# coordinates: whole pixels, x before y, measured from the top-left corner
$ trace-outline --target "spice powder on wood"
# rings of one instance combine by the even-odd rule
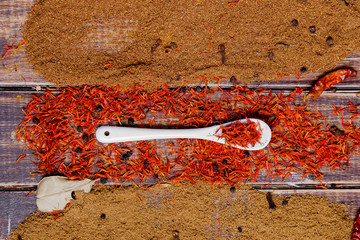
[[[305,196],[293,196],[286,199],[273,195],[272,200],[277,207],[270,210],[266,194],[245,186],[231,187],[227,186],[219,187],[208,184],[199,183],[195,186],[191,184],[181,185],[159,185],[148,188],[127,187],[123,188],[105,187],[96,188],[88,194],[81,192],[76,192],[76,200],[71,200],[70,204],[63,212],[56,215],[49,213],[34,213],[30,216],[13,231],[8,239],[97,239],[162,239],[166,240],[187,239],[199,240],[208,239],[280,240],[287,239],[325,239],[329,240],[350,239],[352,224],[351,218],[345,214],[343,205],[328,201],[324,198]]]
[[[165,83],[175,86],[183,86],[203,80],[215,82],[234,76],[244,83],[256,80],[272,80],[284,75],[293,75],[322,70],[328,70],[351,53],[357,50],[360,33],[359,1],[346,2],[337,0],[300,1],[296,0],[267,0],[228,1],[174,0],[168,1],[160,0],[148,1],[114,0],[80,1],[62,0],[43,0],[36,3],[23,27],[23,34],[28,43],[26,47],[26,56],[35,68],[46,80],[59,85],[100,85],[120,85],[127,87],[141,83],[151,90]]]

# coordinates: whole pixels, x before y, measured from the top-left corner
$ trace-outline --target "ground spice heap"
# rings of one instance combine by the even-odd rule
[[[296,100],[303,91],[299,89],[287,95],[264,89],[251,90],[243,87],[235,87],[227,91],[205,87],[169,89],[165,86],[152,93],[147,92],[140,88],[129,90],[123,90],[119,87],[83,87],[65,87],[57,96],[50,92],[35,95],[24,110],[25,116],[17,128],[16,136],[36,157],[37,173],[49,175],[59,173],[74,179],[102,177],[121,182],[126,181],[142,182],[148,179],[163,180],[171,179],[175,181],[186,179],[192,182],[200,180],[215,182],[239,183],[243,180],[256,180],[260,171],[268,177],[281,177],[285,179],[295,172],[302,173],[304,178],[309,173],[321,180],[323,167],[328,166],[332,169],[348,166],[349,161],[360,141],[360,129],[350,120],[336,126],[326,125],[324,116],[308,104]],[[103,125],[115,125],[160,128],[179,128],[202,127],[228,122],[247,117],[260,119],[267,123],[272,131],[272,138],[270,143],[265,149],[257,151],[246,151],[210,141],[191,139],[181,139],[104,144],[99,144],[94,135],[97,127]],[[347,110],[353,115],[352,119],[358,116],[357,106],[350,102],[344,106],[333,106],[337,114]]]
[[[211,239],[281,240],[286,239],[325,239],[329,240],[350,239],[352,224],[352,220],[344,213],[344,206],[329,201],[324,198],[305,196],[292,196],[288,198],[272,196],[272,209],[268,201],[269,195],[244,186],[237,188],[211,186],[200,183],[196,185],[173,185],[167,186],[159,185],[144,189],[133,187],[115,189],[111,187],[96,188],[90,193],[76,192],[76,197],[63,212],[56,214],[57,221],[51,213],[34,213],[30,216],[13,231],[9,240],[30,239],[139,239],[177,240],[190,239],[196,240]]]
[[[260,127],[256,123],[249,120],[245,123],[239,122],[240,121],[224,126],[220,127],[218,131],[222,130],[220,137],[220,138],[224,138],[226,143],[230,145],[237,145],[243,147],[253,146],[257,143],[259,143],[262,135],[261,130],[259,130]]]
[[[36,3],[23,27],[23,34],[28,43],[26,47],[26,56],[35,68],[46,80],[59,85],[98,85],[102,84],[111,85],[120,84],[125,87],[138,83],[146,84],[146,88],[155,88],[165,83],[177,86],[200,82],[198,76],[207,76],[207,80],[215,82],[234,76],[245,83],[250,81],[278,79],[280,75],[293,75],[322,70],[330,70],[339,61],[358,49],[360,26],[359,1],[324,0],[310,1],[288,0],[260,0],[221,1],[179,0],[164,1],[100,0],[95,1],[81,0],[41,0]]]

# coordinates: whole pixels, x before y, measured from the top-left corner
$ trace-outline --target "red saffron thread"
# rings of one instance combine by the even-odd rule
[[[152,93],[145,92],[141,86],[131,90],[124,90],[119,87],[110,87],[100,86],[65,87],[58,96],[49,91],[39,95],[35,95],[24,110],[25,115],[16,131],[16,138],[24,142],[25,146],[36,156],[37,174],[51,174],[60,173],[72,179],[95,178],[108,178],[114,181],[139,183],[149,179],[178,181],[187,180],[194,182],[201,180],[211,182],[236,184],[244,180],[255,181],[260,173],[268,178],[275,177],[288,178],[295,172],[301,172],[303,177],[311,173],[318,179],[322,178],[322,168],[327,166],[333,169],[348,166],[350,158],[354,153],[356,147],[360,146],[360,130],[351,120],[358,117],[357,106],[349,102],[344,108],[343,113],[349,112],[353,118],[342,123],[344,134],[335,134],[330,131],[330,126],[325,125],[326,118],[317,110],[313,110],[308,103],[295,104],[296,99],[303,91],[299,89],[287,95],[282,93],[276,94],[266,89],[251,90],[243,87],[237,86],[228,91],[221,91],[217,88],[184,88],[170,89],[165,86]],[[245,118],[245,117],[262,119],[272,128],[272,140],[265,149],[250,152],[220,144],[203,140],[180,139],[116,144],[99,144],[94,135],[97,127],[101,125],[128,125],[140,127],[171,127],[178,128],[203,127]]]

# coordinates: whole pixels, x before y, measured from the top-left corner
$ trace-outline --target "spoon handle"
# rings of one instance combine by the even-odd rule
[[[106,143],[126,142],[131,141],[151,140],[156,139],[184,138],[208,139],[207,135],[211,132],[209,128],[203,128],[181,129],[160,129],[138,128],[126,127],[106,126],[102,126],[97,129],[96,133],[96,137],[99,142]]]

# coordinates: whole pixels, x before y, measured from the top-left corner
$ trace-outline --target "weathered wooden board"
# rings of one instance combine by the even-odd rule
[[[35,167],[32,163],[33,158],[29,157],[16,164],[16,158],[22,153],[22,146],[12,140],[12,133],[23,115],[21,108],[26,106],[31,98],[31,92],[0,92],[0,105],[0,170],[2,174],[0,176],[0,184],[3,190],[18,189],[23,188],[34,187],[41,176],[30,176],[29,172],[35,171]],[[325,172],[324,182],[328,182],[328,185],[333,184],[343,185],[345,189],[327,190],[316,188],[318,182],[310,177],[305,178],[301,183],[299,174],[282,182],[278,179],[273,179],[273,184],[266,191],[270,190],[277,194],[283,195],[296,194],[307,194],[327,197],[331,200],[342,202],[349,205],[349,213],[352,217],[360,205],[359,187],[360,181],[358,159],[354,158],[351,162],[351,168],[342,170],[330,171]],[[0,238],[6,236],[8,231],[8,220],[10,215],[11,227],[15,227],[18,222],[23,220],[28,214],[36,209],[34,197],[24,198],[27,192],[15,192],[5,191],[0,193],[0,199],[1,209],[5,209],[0,217]],[[352,100],[354,104],[358,104],[360,100],[355,93],[326,93],[319,98],[316,102],[316,106],[325,115],[330,116],[332,112],[330,104],[338,105]],[[335,116],[328,121],[335,122],[339,122],[339,116]],[[259,187],[268,181],[264,181],[253,185]],[[305,187],[313,189],[300,189]],[[293,188],[301,188],[296,190]]]
[[[2,160],[0,163],[0,170],[3,174],[0,177],[0,184],[5,185],[24,185],[35,184],[39,178],[29,175],[29,173],[35,171],[35,165],[31,162],[36,159],[30,155],[16,164],[16,160],[23,150],[23,145],[13,140],[13,132],[23,115],[21,108],[25,107],[31,98],[31,92],[0,92],[0,101],[2,104],[0,107],[0,157]],[[324,93],[318,100],[314,101],[317,105],[312,107],[313,110],[318,109],[323,115],[328,116],[328,124],[335,124],[341,127],[341,115],[330,116],[334,113],[330,105],[333,104],[337,106],[344,104],[351,100],[354,104],[360,104],[360,98],[354,93]],[[351,159],[350,168],[338,169],[334,171],[324,168],[325,175],[323,181],[325,183],[349,184],[353,186],[355,184],[360,184],[360,167],[358,163],[359,157],[355,156]],[[270,181],[277,184],[284,184],[288,186],[303,184],[316,185],[320,183],[310,175],[306,176],[303,180],[300,173],[294,173],[293,177],[287,179],[283,182],[281,178],[265,179],[265,174],[259,176],[259,182],[264,184]],[[158,153],[164,150],[160,144]],[[355,119],[355,122],[359,122],[360,119]],[[160,124],[166,124],[165,120]]]
[[[2,91],[0,95],[1,104],[0,108],[0,169],[1,173],[0,178],[0,196],[1,209],[5,209],[7,205],[15,206],[8,211],[13,215],[8,215],[0,216],[0,238],[7,235],[8,227],[8,222],[9,216],[13,227],[27,215],[36,209],[35,200],[30,198],[23,198],[25,192],[15,192],[9,191],[15,189],[34,188],[39,180],[41,176],[32,176],[28,173],[35,171],[35,166],[31,161],[35,159],[30,156],[16,164],[17,157],[22,153],[23,147],[22,145],[13,140],[13,132],[23,115],[21,108],[26,106],[30,100],[32,92],[10,92]],[[351,162],[351,168],[347,168],[342,170],[331,171],[325,170],[325,174],[323,182],[328,184],[328,186],[343,185],[334,190],[325,190],[315,187],[320,184],[318,181],[309,176],[301,180],[301,175],[297,174],[283,182],[279,179],[272,179],[273,184],[265,189],[267,191],[271,190],[276,194],[284,195],[295,194],[307,194],[319,196],[325,196],[332,200],[339,202],[343,202],[349,205],[349,213],[352,217],[360,205],[360,198],[359,194],[360,180],[358,158],[353,158]],[[337,105],[346,103],[351,100],[354,104],[360,104],[360,98],[356,96],[356,93],[336,93],[326,92],[319,99],[315,101],[317,110],[318,108],[325,116],[332,116],[331,104]],[[262,176],[259,177],[260,182],[253,185],[258,188],[269,182]],[[336,115],[328,119],[329,123],[335,123],[339,124],[341,117]]]
[[[18,223],[24,221],[27,216],[36,210],[35,196],[32,194],[26,197],[28,193],[27,191],[15,191],[13,192],[0,192],[0,239],[5,239],[9,232],[16,227]],[[344,205],[344,212],[348,214],[353,218],[355,215],[357,210],[360,206],[359,197],[360,199],[360,188],[355,190],[324,190],[320,191],[312,190],[270,190],[273,194],[278,195],[284,197],[288,197],[295,194],[302,195],[306,194],[314,196],[325,197],[330,200],[345,204]]]
[[[16,163],[17,156],[20,156],[23,150],[23,146],[20,145],[15,141],[13,136],[15,128],[19,123],[22,116],[23,116],[22,107],[25,107],[31,98],[31,94],[27,93],[8,93],[0,92],[0,99],[1,104],[0,111],[0,167],[1,171],[0,178],[0,186],[30,184],[36,184],[39,178],[30,175],[29,173],[34,171],[35,166],[30,159]]]
[[[36,210],[35,196],[33,194],[26,197],[28,192],[16,191],[14,192],[0,192],[0,239],[5,239],[9,232],[16,227],[18,223],[24,221],[27,216]],[[353,190],[349,191],[345,190],[326,190],[322,191],[306,190],[286,190],[270,190],[274,194],[279,195],[283,197],[287,197],[296,194],[309,194],[315,196],[325,197],[333,201],[339,202],[344,204],[344,211],[349,214],[353,218],[356,212],[360,205],[358,199],[360,195],[360,190]]]
[[[27,61],[24,49],[20,48],[15,51],[10,51],[12,55],[0,60],[0,90],[5,90],[9,87],[18,87],[23,88],[27,91],[16,91],[12,88],[0,92],[0,208],[0,239],[5,239],[9,231],[9,228],[13,228],[28,215],[36,209],[34,194],[26,198],[27,190],[34,188],[41,177],[29,174],[37,169],[32,162],[35,158],[30,155],[16,164],[16,160],[23,150],[23,146],[13,140],[13,132],[23,114],[21,109],[31,100],[31,87],[40,86],[51,86],[52,84],[43,79],[39,74],[34,71],[31,64]],[[324,169],[325,174],[322,182],[328,186],[337,188],[327,190],[318,188],[319,182],[310,175],[301,180],[301,174],[295,174],[283,182],[280,178],[270,179],[272,184],[263,190],[271,191],[282,196],[288,196],[294,194],[309,194],[315,196],[324,196],[331,200],[348,205],[348,213],[353,218],[360,205],[360,173],[359,156],[351,159],[350,168],[333,170]],[[21,27],[25,20],[27,14],[36,0],[0,0],[0,57],[6,52],[1,47],[5,44],[22,41]],[[337,93],[332,93],[328,91],[315,101],[316,107],[325,115],[329,117],[328,122],[334,124],[340,124],[340,116],[330,117],[332,113],[331,104],[338,106],[351,101],[355,104],[360,104],[360,97],[355,94],[360,91],[359,76],[336,85]],[[293,89],[297,87],[308,88],[312,86],[317,78],[322,75],[323,71],[290,77],[284,77],[275,82],[254,82],[248,86],[253,87],[259,86],[274,89]],[[355,52],[336,65],[340,67],[345,66],[360,71],[360,52]],[[264,175],[259,175],[259,182],[252,184],[258,188],[269,182]],[[232,86],[227,80],[220,84],[225,87]],[[356,123],[360,124],[360,119],[355,119]]]
[[[12,45],[14,42],[19,43],[22,39],[21,28],[27,17],[27,13],[31,10],[31,6],[37,1],[34,0],[5,0],[0,2],[0,53],[1,57],[5,53],[5,49],[3,49],[4,44]],[[0,78],[3,86],[22,86],[26,85],[31,86],[42,84],[49,84],[33,71],[31,66],[26,59],[24,49],[22,48],[15,51],[11,51],[11,55],[1,60],[0,71]]]
[[[52,84],[42,78],[38,73],[34,71],[31,64],[27,61],[24,49],[22,48],[15,51],[10,51],[12,56],[8,56],[1,60],[0,69],[0,87],[7,86],[28,86],[33,87],[39,85],[43,86]],[[31,7],[37,0],[1,0],[0,5],[0,47],[6,44],[10,45],[14,42],[18,42],[22,41],[21,27],[26,19],[27,14],[31,9]],[[319,70],[318,72],[300,75],[301,76],[284,77],[275,82],[266,82],[265,79],[259,79],[263,81],[260,85],[257,80],[248,86],[254,87],[258,86],[269,87],[280,89],[292,89],[296,87],[310,87],[317,78],[325,72]],[[360,70],[360,52],[356,52],[337,64],[337,67],[350,67],[358,71]],[[359,76],[335,86],[339,89],[359,89],[360,87],[358,83],[360,76]],[[220,84],[225,87],[231,85],[226,79]],[[0,48],[0,54],[1,56],[5,53],[4,49]]]
[[[24,191],[4,192],[2,190],[0,193],[0,239],[6,239],[11,230],[17,227],[18,223],[24,221],[27,216],[36,211],[36,207],[35,198],[34,194],[27,196],[28,192]]]

